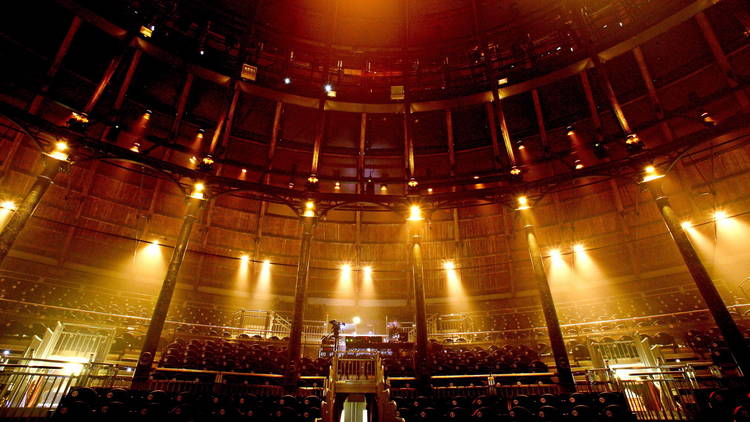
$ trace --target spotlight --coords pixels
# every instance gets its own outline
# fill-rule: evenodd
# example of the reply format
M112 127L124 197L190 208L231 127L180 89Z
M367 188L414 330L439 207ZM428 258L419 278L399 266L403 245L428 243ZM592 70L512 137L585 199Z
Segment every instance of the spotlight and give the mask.
M521 174L521 170L520 168L516 166L512 166L510 173L513 176L518 176Z
M414 204L410 206L409 211L409 216L407 220L410 221L420 221L424 220L421 209L419 205Z
M143 118L145 120L150 120L152 114L152 110L148 109L146 109L144 113Z
M432 189L431 187L427 189L428 194L432 194L433 192L433 187Z
M334 189L337 191L339 191L341 188L341 183L338 181L336 181L334 185Z
M576 159L575 162L575 169L578 170L585 168L583 163L580 159Z
M193 191L190 196L195 199L204 199L205 184L202 182L196 182L193 187Z
M295 183L292 179L290 182L289 180L288 187L290 189L294 189L295 187Z
M517 149L520 150L525 150L526 147L525 146L523 143L524 142L520 140L518 141L517 142Z
M14 211L18 208L17 207L14 201L8 200L1 203L0 204L0 209L4 209L10 211Z
M303 212L303 216L306 217L315 217L315 202L311 200L307 200L305 204L305 211Z
M638 135L634 133L628 135L625 142L626 148L629 152L637 152L643 149L643 145Z
M575 134L574 129L572 126L569 126L566 128L567 132L567 136L573 136Z
M478 177L480 176L477 175L473 176L474 181L475 180L477 180L480 178Z
M388 189L388 188L387 184L381 184L380 189L381 193L387 193Z
M285 77L284 80L284 84L288 85L291 84L292 81L290 77Z
M517 210L525 210L530 208L530 206L528 202L528 198L525 196L521 196L517 198L518 204Z
M71 116L66 123L68 127L74 130L80 131L84 131L88 127L89 119L85 113L72 112Z
M592 146L593 152L596 157L601 160L607 158L609 155L608 149L604 143L600 141L597 141L593 142L591 146Z
M363 275L365 279L369 279L371 276L373 271L371 266L367 266L363 267Z
M443 265L444 270L449 271L455 270L455 263L452 261L445 261L444 260Z
M688 221L684 221L680 224L683 230L687 230L693 227L692 222Z
M270 260L266 259L263 261L263 265L266 266L270 266L271 262L270 264Z
M54 144L54 148L52 152L48 154L51 157L58 160L63 161L67 160L69 155L66 151L67 151L69 147L67 143L63 141L59 141Z
M647 182L658 179L659 179L665 176L660 174L659 174L655 166L651 165L645 167L644 172L643 182Z
M561 251L558 249L551 249L549 252L549 254L550 258L557 259L561 257Z
M241 169L241 172L244 176L247 172L247 169L246 168L242 168L244 169Z
M240 261L244 264L249 263L250 259L251 258L247 255L243 255L240 257Z
M130 151L137 153L140 153L140 144L137 142L136 141L130 149Z
M726 212L722 210L718 210L713 213L714 220L719 221L728 218L728 216Z
M713 127L717 125L717 123L710 114L706 111L702 111L700 114L700 118L701 118L705 126L709 127Z
M147 26L144 26L146 25L140 27L140 33L144 38L148 38L152 37L153 31L155 27L153 26L155 25Z
M214 160L211 155L206 155L206 156L202 158L199 164L199 170L204 171L210 171L213 169L215 161Z
M577 253L583 253L585 250L585 248L583 244L575 244L573 247L574 252Z
M324 86L324 88L325 92L329 93L333 91L333 88L331 84L329 83Z
M354 316L352 320L352 323L355 325L357 325L361 323L361 318L358 316Z
M407 184L410 188L415 188L418 186L418 182L414 177L410 178Z
M311 184L317 184L319 180L317 177L318 176L314 173L313 173L308 177L307 181Z
M151 243L151 245L156 247L160 246L160 242L157 240L153 240Z

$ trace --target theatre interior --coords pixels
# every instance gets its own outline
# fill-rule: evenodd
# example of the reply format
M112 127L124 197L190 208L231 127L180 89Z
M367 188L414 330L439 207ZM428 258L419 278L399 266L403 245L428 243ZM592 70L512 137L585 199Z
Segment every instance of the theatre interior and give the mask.
M457 422L750 421L750 178L750 0L31 0L3 3L0 42L0 421L129 421Z

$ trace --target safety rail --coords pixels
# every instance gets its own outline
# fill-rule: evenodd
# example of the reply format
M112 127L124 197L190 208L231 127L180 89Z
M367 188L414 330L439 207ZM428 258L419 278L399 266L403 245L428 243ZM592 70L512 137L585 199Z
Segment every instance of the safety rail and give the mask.
M156 368L148 384L149 389L159 389L170 392L189 391L195 393L247 394L251 393L260 396L272 396L285 392L281 383L285 375L264 373L244 372L236 372L171 368ZM298 389L298 395L313 395L324 398L326 376L300 376L300 385Z
M117 365L95 362L77 362L49 359L20 358L12 357L0 362L0 418L28 419L44 417L55 408L70 387L78 385L110 387L117 386L118 372L123 368Z

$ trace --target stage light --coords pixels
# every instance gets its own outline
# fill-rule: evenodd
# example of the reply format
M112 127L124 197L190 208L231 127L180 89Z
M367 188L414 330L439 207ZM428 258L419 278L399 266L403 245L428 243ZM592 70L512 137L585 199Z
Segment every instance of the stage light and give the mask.
M567 132L567 136L573 136L575 134L574 130L572 126L569 126L566 128Z
M558 249L551 249L549 252L549 254L550 258L555 259L560 259L561 257L561 251Z
M157 246L157 248L160 244L158 240L153 240L151 243L152 246Z
M307 200L305 204L305 210L303 214L304 217L315 217L315 202L311 200Z
M140 144L136 142L135 142L131 148L130 147L130 151L137 153L140 153Z
M141 35L145 38L149 38L152 37L154 27L153 25L149 27L145 26L141 26L139 31Z
M373 271L371 266L366 266L364 267L363 268L363 277L366 279L371 279L372 275L372 271Z
M67 160L69 156L67 152L69 147L67 143L63 141L59 141L54 144L54 150L48 155L51 157L58 160L63 161Z
M578 159L576 160L575 161L575 169L578 170L585 168L583 162L579 159Z
M284 84L288 85L291 84L292 81L290 77L285 77L284 80Z
M585 248L583 244L575 244L573 247L574 252L577 253L581 253L585 252Z
M455 270L455 263L452 261L445 261L444 260L443 265L444 270L448 271L452 271Z
M722 210L718 210L713 213L714 220L718 221L723 220L728 218L728 216L726 212Z
M528 198L525 196L521 196L517 198L518 204L518 208L517 206L516 210L525 210L530 208L530 206L528 202Z
M326 84L324 87L325 92L329 93L333 91L333 88L331 84L329 83L330 84Z
M523 151L521 150L525 150L526 147L525 146L522 142L519 141L517 144L518 144L518 150Z
M202 140L204 137L205 130L203 129L199 129L198 133L197 133L196 137L198 140Z
M638 135L634 133L628 135L625 142L627 150L632 153L637 152L643 149L643 144L640 139Z
M512 166L510 173L513 176L517 176L521 174L521 170L520 168L516 166Z
M341 183L338 181L336 181L334 185L334 189L337 191L339 191L341 188Z
M428 194L432 194L433 192L433 188L428 188L427 190Z
M144 115L142 116L144 120L150 120L152 113L153 112L149 109L147 109L144 113Z
M194 185L193 190L190 196L195 199L204 199L205 184L201 182L196 182Z
M415 204L410 206L409 210L409 214L408 221L422 221L424 218L422 214L422 211L419 205Z
M358 316L354 316L352 320L352 323L355 325L357 325L361 323L361 318Z
M407 184L410 188L415 188L418 186L418 182L415 178L411 177Z
M243 168L242 170L241 168L241 172L244 176L247 172L247 169Z
M387 193L388 189L388 188L387 184L381 184L380 188L380 192L384 194Z
M717 125L717 123L708 112L705 111L700 114L700 116L706 126L711 127L713 127Z
M247 255L242 255L240 258L241 263L245 264L249 263L250 259L251 258Z
M477 180L480 178L478 177L480 176L477 175L473 176L474 181L475 180Z
M684 221L680 224L683 230L687 230L692 228L693 227L692 222L688 221Z
M645 174L643 178L643 182L649 182L664 177L664 175L659 174L655 166L651 165L645 167L644 172Z
M314 173L312 173L307 179L310 184L317 184L319 180L317 177L318 176Z
M1 203L0 204L0 209L2 209L10 211L14 211L17 209L16 206L15 202L13 201L8 200Z

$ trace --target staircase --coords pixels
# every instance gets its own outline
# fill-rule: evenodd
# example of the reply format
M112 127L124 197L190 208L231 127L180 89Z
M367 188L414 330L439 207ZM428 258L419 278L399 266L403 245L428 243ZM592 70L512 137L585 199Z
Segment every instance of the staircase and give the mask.
M322 406L322 413L321 422L335 422L334 408L337 394L372 394L376 396L378 412L378 422L405 422L402 418L396 417L396 403L390 399L390 392L386 387L383 368L380 355L376 353L352 356L348 356L343 352L337 352L334 356L328 377L324 385L324 402Z

